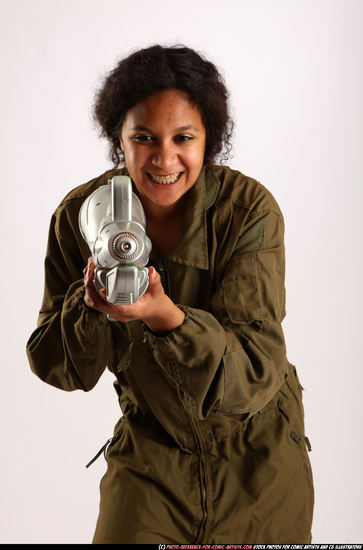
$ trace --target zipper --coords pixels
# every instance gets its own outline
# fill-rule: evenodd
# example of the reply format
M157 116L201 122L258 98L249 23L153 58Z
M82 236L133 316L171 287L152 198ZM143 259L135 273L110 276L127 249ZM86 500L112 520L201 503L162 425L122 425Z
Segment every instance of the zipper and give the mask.
M193 415L188 412L188 414L197 443L199 454L199 471L201 487L202 507L202 512L203 516L197 539L196 544L201 544L207 535L208 507L207 480L207 472L206 461L204 455L204 450L201 433L197 426L196 420L194 419ZM158 259L158 270L160 274L163 287L167 296L169 296L170 288L169 274L168 274L166 258L162 257ZM191 405L192 410L196 409L192 400Z
M202 543L206 534L206 526L208 518L207 486L206 471L206 465L203 448L202 439L199 429L197 427L195 420L191 414L188 414L197 442L198 446L199 454L199 470L201 487L202 505L203 518L201 524L196 542L196 544Z

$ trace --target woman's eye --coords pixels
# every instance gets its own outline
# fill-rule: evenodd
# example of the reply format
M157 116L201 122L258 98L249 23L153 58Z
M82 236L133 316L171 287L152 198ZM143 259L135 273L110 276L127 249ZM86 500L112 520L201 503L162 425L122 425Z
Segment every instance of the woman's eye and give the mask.
M192 140L193 138L192 136L184 135L177 135L176 137L175 135L174 141L178 143L184 143Z
M152 136L144 134L140 134L142 135L136 135L133 137L134 141L136 141L140 143L147 143L153 140Z

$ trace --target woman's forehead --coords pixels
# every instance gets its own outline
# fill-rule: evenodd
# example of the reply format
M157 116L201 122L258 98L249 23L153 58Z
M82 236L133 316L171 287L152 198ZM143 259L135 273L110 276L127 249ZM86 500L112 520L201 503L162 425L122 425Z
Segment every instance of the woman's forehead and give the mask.
M152 126L167 126L176 131L180 132L189 130L200 131L201 126L203 126L199 109L189 98L185 93L179 90L166 90L168 91L159 92L148 97L138 103L128 111L125 120L125 125L128 129L143 130L147 131Z

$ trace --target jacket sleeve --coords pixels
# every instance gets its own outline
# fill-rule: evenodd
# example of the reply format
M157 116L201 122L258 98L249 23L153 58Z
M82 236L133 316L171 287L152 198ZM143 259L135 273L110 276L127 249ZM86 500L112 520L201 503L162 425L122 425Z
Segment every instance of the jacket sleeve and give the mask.
M108 363L112 362L112 339L109 324L106 315L88 308L84 302L83 270L87 257L87 249L81 250L80 234L76 232L73 221L78 219L76 212L70 213L66 205L61 205L54 214L51 221L45 263L45 283L43 300L36 329L32 334L27 344L27 355L32 371L44 381L54 386L68 391L79 389L87 391L93 388Z
M281 213L273 211L265 211L257 214L245 225L236 243L234 250L212 297L210 312L179 305L186 315L183 324L166 336L162 337L147 333L156 361L172 376L180 391L186 393L194 405L194 410L199 418L205 418L211 411L233 416L244 417L254 413L263 407L272 397L283 383L287 369L286 349L281 323L285 313L284 263L284 225Z

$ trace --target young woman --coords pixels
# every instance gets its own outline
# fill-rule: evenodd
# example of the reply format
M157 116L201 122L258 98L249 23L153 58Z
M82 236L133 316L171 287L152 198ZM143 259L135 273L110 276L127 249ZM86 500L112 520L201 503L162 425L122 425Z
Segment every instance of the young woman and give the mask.
M281 323L285 315L284 264L284 221L279 207L269 191L257 181L227 167L214 165L216 158L229 150L232 125L228 114L226 89L216 67L189 48L155 46L138 51L123 60L105 79L95 101L95 116L110 144L115 168L68 193L53 215L45 264L45 292L37 327L26 346L31 367L42 380L67 391L92 389L106 367L112 371L122 412L106 451L107 471L100 484L100 510L93 543L310 543L313 506L313 484L304 429L302 394L295 367L288 362ZM130 306L114 306L96 292L93 281L95 267L78 226L78 213L85 198L115 175L128 174L144 208L147 221L146 231L153 244L148 268L150 283L145 295Z

